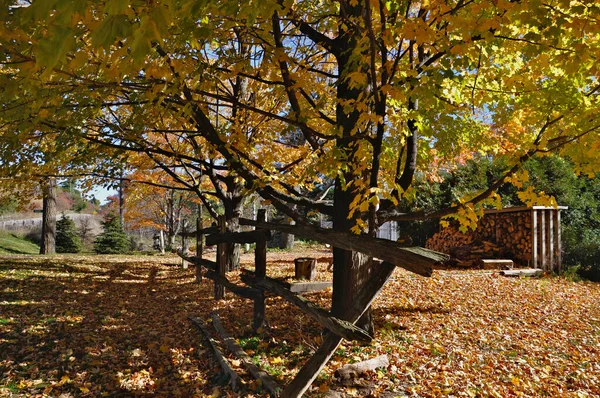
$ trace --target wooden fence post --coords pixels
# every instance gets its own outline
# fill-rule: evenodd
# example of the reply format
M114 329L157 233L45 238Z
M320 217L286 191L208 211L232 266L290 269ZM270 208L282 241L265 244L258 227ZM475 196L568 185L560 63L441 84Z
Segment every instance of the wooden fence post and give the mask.
M196 256L198 259L202 259L204 247L203 238L203 234L201 233L202 227L202 221L201 206L199 206L199 215L197 219L196 232ZM202 279L202 267L199 262L196 262L195 271L196 283L201 283Z
M227 269L227 243L222 243L217 245L217 273L221 276L225 277ZM214 296L215 300L225 299L225 290L224 286L220 284L215 281L214 290ZM225 216L218 216L218 224L219 232L222 233L226 232L226 225Z
M257 240L255 250L255 275L259 278L264 278L266 275L266 265L267 243L265 235ZM254 301L253 329L256 333L263 326L265 319L265 298L264 293L262 290L259 298ZM266 221L266 209L259 209L257 215L257 221L264 222Z

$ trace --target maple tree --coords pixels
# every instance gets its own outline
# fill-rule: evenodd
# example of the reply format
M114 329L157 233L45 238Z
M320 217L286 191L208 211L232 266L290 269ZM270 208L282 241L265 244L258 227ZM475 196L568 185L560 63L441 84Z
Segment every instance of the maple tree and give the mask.
M531 157L555 151L571 158L580 173L594 174L598 168L598 57L599 51L598 6L594 2L557 0L547 3L536 2L441 0L403 1L292 1L251 3L225 0L207 2L79 1L33 1L31 5L11 1L0 10L1 28L3 103L0 110L3 135L13 137L7 145L14 145L33 132L65 144L82 141L140 153L160 162L168 174L176 167L190 169L191 188L198 189L198 173L223 168L239 189L253 189L298 223L310 224L293 205L330 215L336 231L372 234L383 221L452 216L471 221L486 203L498 204L494 191L508 181L521 188L525 174L518 173L522 163ZM418 194L412 185L416 173L439 179L438 171L450 169L475 153L507 159L507 170L485 190L463 198L448 208L428 213L417 208L402 212L397 206ZM369 259L357 253L335 249L333 313L341 316L370 269ZM326 178L335 180L333 201L323 201L308 194ZM551 201L527 189L521 196L526 201Z
M170 250L175 248L175 238L182 229L183 223L190 214L194 197L194 193L184 190L178 190L169 186L169 177L160 172L142 173L136 171L127 178L138 182L127 185L125 192L127 199L125 216L128 227L132 229L150 227L165 231L167 238L166 247ZM146 184L151 181L161 183L162 187ZM175 186L172 182L170 185Z

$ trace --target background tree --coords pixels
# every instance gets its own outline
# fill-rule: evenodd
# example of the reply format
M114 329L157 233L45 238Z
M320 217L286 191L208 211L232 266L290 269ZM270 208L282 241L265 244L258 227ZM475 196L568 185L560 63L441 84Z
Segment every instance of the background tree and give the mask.
M40 254L54 254L56 251L56 218L57 208L56 204L57 190L56 181L55 177L48 177L42 181L43 210L42 217L42 231L40 249Z
M106 217L102 224L103 228L103 232L95 238L94 249L98 254L122 254L128 252L130 244L128 239L119 221L119 217L111 214Z
M73 220L68 217L63 213L62 217L56 222L56 253L77 253L81 251L81 243Z

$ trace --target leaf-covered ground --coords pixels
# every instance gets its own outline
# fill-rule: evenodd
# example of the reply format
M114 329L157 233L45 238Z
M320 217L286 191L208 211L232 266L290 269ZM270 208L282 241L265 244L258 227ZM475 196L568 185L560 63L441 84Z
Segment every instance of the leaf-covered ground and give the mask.
M187 317L193 315L208 320L210 311L217 311L228 330L260 366L282 384L288 383L322 339L321 330L309 318L277 297L266 300L269 325L258 337L251 332L252 302L231 297L219 303L212 301L212 283L194 284L194 271L180 269L175 258L147 257L101 257L63 256L49 257L4 256L0 258L0 396L83 396L237 396L224 384L217 366ZM323 396L331 389L347 396L494 396L499 397L522 396L584 397L600 396L600 285L552 277L537 279L505 278L489 272L437 271L432 278L422 278L398 269L374 307L377 337L371 345L342 344L324 372L316 380L308 396ZM389 354L390 366L342 386L333 373L342 364L371 358L379 354ZM276 277L293 276L293 258L303 256L327 257L327 250L305 250L300 253L269 252L269 275ZM260 386L244 373L238 361L230 357L231 366L243 373L245 396L263 396ZM330 291L306 295L326 307L330 299ZM321 260L319 279L332 278ZM245 255L242 260L248 267L252 257Z

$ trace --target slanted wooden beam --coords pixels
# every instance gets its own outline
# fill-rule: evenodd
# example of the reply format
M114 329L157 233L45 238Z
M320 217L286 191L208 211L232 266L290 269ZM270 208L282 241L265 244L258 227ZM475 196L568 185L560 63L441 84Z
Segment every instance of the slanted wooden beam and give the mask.
M342 338L334 334L329 334L315 353L304 365L294 379L285 389L282 393L282 398L294 398L301 397L307 390L334 353L341 342ZM353 305L348 314L348 320L354 323L360 318L381 291L385 283L392 274L395 268L393 264L383 262L373 268L372 274L368 281L364 284L360 292L356 297Z
M223 233L213 234L206 236L206 245L214 245L224 243L254 243L260 240L268 240L272 237L270 231L266 230L255 230L257 231L237 232L227 232Z
M193 263L201 265L207 269L204 273L204 277L212 280L227 288L231 292L243 298L255 300L260 298L264 293L260 290L247 287L238 285L232 282L225 276L220 275L219 273L215 271L217 263L212 261L196 257L182 256L180 256Z
M185 256L181 254L179 254L179 256L188 261L193 263L197 265L200 265L208 269L212 270L216 270L217 268L217 263L214 261L209 260L198 256Z
M197 229L197 231L185 232L181 232L178 234L179 236L192 237L192 238L197 236L197 234L201 234L204 235L218 233L219 231L218 227L212 226L213 227L209 227L201 229Z
M269 278L258 278L251 273L246 271L241 273L241 279L247 284L255 288L263 290L277 295L285 299L289 302L295 305L321 325L337 335L341 336L349 340L354 340L364 342L369 342L373 339L367 332L352 323L332 316L329 312L306 299L290 291L277 282Z
M228 350L238 357L241 361L243 365L248 371L254 377L261 382L263 387L268 391L271 396L278 397L281 389L277 382L270 377L266 372L258 368L252 361L249 355L237 344L233 338L229 336L223 327L218 314L212 313L212 317L213 325L227 346Z
M256 226L262 228L275 230L300 236L328 244L341 249L356 251L374 257L423 276L431 276L433 271L432 265L444 262L450 257L446 254L419 247L407 247L393 241L376 238L366 235L355 235L350 233L334 231L307 225L288 225L244 219L240 219L240 224Z
M217 344L211 336L206 327L203 321L199 318L193 317L189 317L190 321L196 326L203 335L208 343L213 352L217 362L225 374L229 376L229 380L228 381L232 388L232 390L236 392L239 391L239 377L237 373L231 368L225 359L223 354L219 348Z

